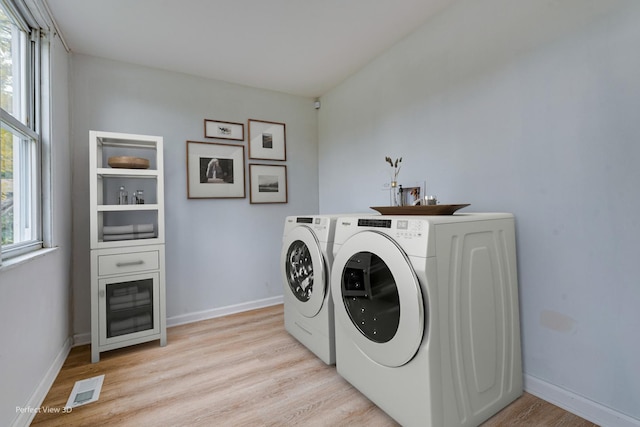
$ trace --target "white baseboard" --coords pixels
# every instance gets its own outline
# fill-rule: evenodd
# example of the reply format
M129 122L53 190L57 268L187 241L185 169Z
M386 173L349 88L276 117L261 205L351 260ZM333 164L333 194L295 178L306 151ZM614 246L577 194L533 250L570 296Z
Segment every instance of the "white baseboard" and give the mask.
M91 343L91 334L89 331L88 333L74 334L73 339L73 347L77 346Z
M167 319L167 327L176 326L223 316L236 313L257 309L284 303L283 302L283 296L277 296L264 299L223 307L171 317ZM75 346L91 343L91 333L82 333L80 334L75 334L73 341Z
M40 408L56 378L68 355L72 346L72 342L71 338L68 338L63 345L61 349L48 370L46 374L33 393L25 406L27 408ZM25 413L20 413L13 421L12 426L15 427L29 426L37 413L34 411L25 411Z
M236 313L267 307L283 303L283 296L276 296L278 297L273 297L234 305L197 312L167 318L167 327L176 326L223 316Z
M530 375L524 375L524 387L525 391L581 417L600 426L607 427L640 427L640 420L631 417L616 411L608 407L567 390L552 384Z

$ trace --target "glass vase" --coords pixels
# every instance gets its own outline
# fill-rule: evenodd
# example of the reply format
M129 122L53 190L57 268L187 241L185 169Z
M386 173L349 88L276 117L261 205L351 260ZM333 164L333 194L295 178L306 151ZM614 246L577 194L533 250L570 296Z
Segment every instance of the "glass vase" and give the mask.
M398 185L397 181L391 181L390 186L390 202L391 206L398 206L398 194L397 189Z

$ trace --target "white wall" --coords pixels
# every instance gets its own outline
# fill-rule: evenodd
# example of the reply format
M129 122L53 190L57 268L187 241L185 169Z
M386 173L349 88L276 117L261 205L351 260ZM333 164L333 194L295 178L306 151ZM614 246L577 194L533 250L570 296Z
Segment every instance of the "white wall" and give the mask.
M640 290L637 267L640 223L634 215L640 208L637 185L640 181L640 54L640 1L563 1L461 0L323 97L319 120L320 212L355 210L388 203L389 195L380 189L389 179L384 157L404 157L399 183L427 180L427 193L437 195L442 203L472 203L465 211L507 211L516 214L524 365L527 376L561 388L571 397L583 397L600 408L640 419L640 382L638 333Z
M218 309L282 295L279 261L284 217L291 214L318 213L317 113L313 106L313 100L81 55L73 55L71 71L71 103L74 182L74 332L80 340L88 341L90 330L90 279L88 193L88 130L99 130L164 136L166 227L167 316L169 324L196 319L199 312L213 313ZM273 162L288 166L288 204L250 205L248 191L248 166L245 175L248 198L187 200L186 169L186 140L217 142L204 137L204 118L245 123L245 140L248 134L247 123L248 118L286 123L286 162ZM226 144L234 141L216 140ZM248 156L247 141L244 154Z
M52 150L52 216L53 244L57 249L27 262L0 270L0 425L9 426L14 422L24 424L33 414L16 412L16 407L38 406L48 391L70 347L70 321L71 279L70 275L71 255L71 169L69 144L68 65L67 52L56 37L52 43L51 71L52 93L51 104L53 109L51 142Z

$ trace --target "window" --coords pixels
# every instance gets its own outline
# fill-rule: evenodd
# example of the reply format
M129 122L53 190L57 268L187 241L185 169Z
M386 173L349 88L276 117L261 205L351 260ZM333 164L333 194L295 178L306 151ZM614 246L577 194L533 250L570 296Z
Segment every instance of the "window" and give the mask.
M1 197L0 218L1 222L0 261L42 247L41 206L41 146L39 133L38 100L39 86L35 83L39 81L40 47L40 37L39 30L29 25L17 7L8 0L0 0L0 105L1 109L0 182Z

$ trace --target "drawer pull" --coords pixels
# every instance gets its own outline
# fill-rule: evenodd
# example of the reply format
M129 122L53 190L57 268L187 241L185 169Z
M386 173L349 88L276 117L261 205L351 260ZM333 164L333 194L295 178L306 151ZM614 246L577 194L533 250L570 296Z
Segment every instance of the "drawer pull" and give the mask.
M136 260L138 261L124 262L120 262L116 263L116 266L119 267L123 267L139 265L145 264L143 260Z
M149 250L151 251L140 251L128 253L120 253L98 256L98 276L106 276L114 274L121 274L127 272L133 272L145 270L158 270L160 267L160 262L159 251Z

